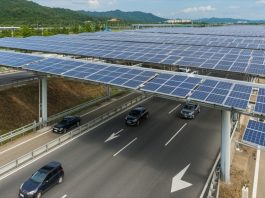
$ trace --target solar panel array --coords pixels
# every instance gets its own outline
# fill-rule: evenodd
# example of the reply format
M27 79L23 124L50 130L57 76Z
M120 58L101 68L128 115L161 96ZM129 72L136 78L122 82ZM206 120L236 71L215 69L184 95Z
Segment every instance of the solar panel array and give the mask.
M37 61L43 60L44 58L42 57L25 54L20 53L16 53L10 52L0 51L0 65L14 67L19 67L23 65Z
M142 63L149 63L163 65L174 65L221 71L226 71L265 77L265 51L261 50L254 50L234 48L199 46L178 45L170 44L147 43L127 42L92 40L84 41L84 35L82 35L72 40L70 36L68 40L59 36L53 37L34 37L26 39L18 39L6 38L0 40L0 46L9 48L24 49L28 50L50 52L63 54L78 55L89 57L96 57L108 59L130 61Z
M147 43L145 42L154 43L160 43L186 45L198 46L221 47L235 48L246 49L260 49L265 50L265 38L257 37L235 37L227 36L205 35L200 35L178 34L169 34L153 33L145 32L125 31L127 32L111 33L112 32L107 33L95 34L87 33L81 34L77 36L72 36L73 39L77 38L82 35L84 40L92 40L115 41L121 41L125 42L127 41L134 42L138 42ZM64 37L66 40L70 36Z
M243 136L243 142L245 142L258 147L265 147L265 123L256 121L254 120L249 120L247 127Z
M262 114L265 115L265 89L260 88L258 92L257 100L254 110L254 112L258 114Z
M249 25L242 26L236 25L234 26L230 26L210 27L205 27L201 28L195 27L188 27L168 28L151 28L142 30L140 31L150 32L154 32L176 34L188 34L215 35L221 35L232 36L253 37L264 37L265 33L265 27L261 25L259 26L247 26Z
M5 59L0 59L0 64L5 65L10 58L17 60L21 58L26 57L25 61L20 63L20 66L8 63L7 66L20 67L27 70L66 77L111 85L119 86L125 88L133 89L184 99L191 99L192 101L215 105L224 108L238 110L242 112L247 112L249 101L253 88L257 89L257 85L249 83L245 83L238 81L230 81L222 79L217 79L198 75L164 71L160 70L151 69L110 64L106 63L97 63L79 60L56 58L46 58L39 56L32 55L13 52L0 52L0 56L5 56ZM264 96L261 94L265 93L265 86L260 89L259 96ZM264 101L260 101L260 104L265 105Z

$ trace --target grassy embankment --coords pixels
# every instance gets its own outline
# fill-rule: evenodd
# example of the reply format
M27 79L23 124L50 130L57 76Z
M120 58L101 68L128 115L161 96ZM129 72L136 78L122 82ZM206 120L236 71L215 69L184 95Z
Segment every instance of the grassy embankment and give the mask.
M38 109L39 97L38 82L32 84L21 87L9 89L4 91L0 91L0 135L30 123L34 120L38 120ZM53 115L60 112L64 110L75 106L100 96L104 95L106 90L103 86L91 85L74 81L67 80L63 79L53 78L48 80L48 116Z

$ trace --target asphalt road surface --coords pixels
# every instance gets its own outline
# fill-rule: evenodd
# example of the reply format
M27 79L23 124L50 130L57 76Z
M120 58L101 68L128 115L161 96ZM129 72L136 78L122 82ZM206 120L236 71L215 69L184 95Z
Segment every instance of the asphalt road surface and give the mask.
M20 80L24 80L35 76L33 73L29 72L20 72L16 73L6 74L0 75L0 85L3 85L12 83Z
M202 190L219 151L221 139L221 113L217 110L202 108L201 112L195 120L185 120L181 119L176 116L178 109L174 110L178 104L177 102L159 98L154 98L142 104L149 109L150 114L150 118L142 122L139 127L129 127L124 124L125 113L119 116L93 130L26 167L11 175L0 182L0 197L9 198L17 197L18 190L22 182L26 180L36 170L45 164L51 161L56 160L61 162L65 170L65 178L63 183L56 186L46 193L42 197L62 198L60 197L75 198L167 198L173 197L188 198L199 197ZM104 142L114 133L118 133L115 138L107 142ZM176 178L174 185L172 185L172 177ZM181 182L181 179L186 182Z

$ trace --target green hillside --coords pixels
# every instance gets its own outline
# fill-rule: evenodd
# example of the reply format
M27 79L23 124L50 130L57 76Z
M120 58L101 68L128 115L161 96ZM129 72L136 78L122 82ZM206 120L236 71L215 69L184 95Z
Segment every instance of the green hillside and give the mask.
M90 20L95 20L95 17L91 17L87 15L81 13L66 9L52 8L41 6L33 2L25 0L0 0L0 25L33 25L37 24L42 25L69 25L79 23Z
M83 13L89 16L98 17L103 17L108 19L113 18L117 18L123 21L129 22L142 23L157 23L164 22L166 19L156 16L151 13L146 13L137 11L131 12L124 12L119 10L115 10L115 11L102 12L98 12L80 11L80 13Z

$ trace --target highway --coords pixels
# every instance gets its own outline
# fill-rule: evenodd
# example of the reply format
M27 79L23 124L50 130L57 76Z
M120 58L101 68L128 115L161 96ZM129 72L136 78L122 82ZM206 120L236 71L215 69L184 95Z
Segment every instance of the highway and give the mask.
M51 161L56 160L61 162L65 170L65 179L63 183L54 187L42 197L53 197L82 198L86 197L93 198L162 198L179 197L184 198L199 197L219 151L221 139L221 113L217 110L202 108L201 112L195 120L184 120L177 117L175 113L179 110L177 102L159 98L154 98L142 104L149 109L150 115L149 120L143 121L139 127L133 127L125 126L124 121L125 114L120 115L108 122L67 144L6 178L0 182L0 187L1 197L10 198L16 198L20 184L27 179L38 168ZM107 142L105 141L114 133L115 138ZM172 177L175 181L172 186ZM180 188L186 185L185 189ZM181 182L181 179L186 182Z
M0 85L3 85L13 83L20 80L23 80L34 77L35 75L31 72L18 72L16 73L4 74L0 75Z

